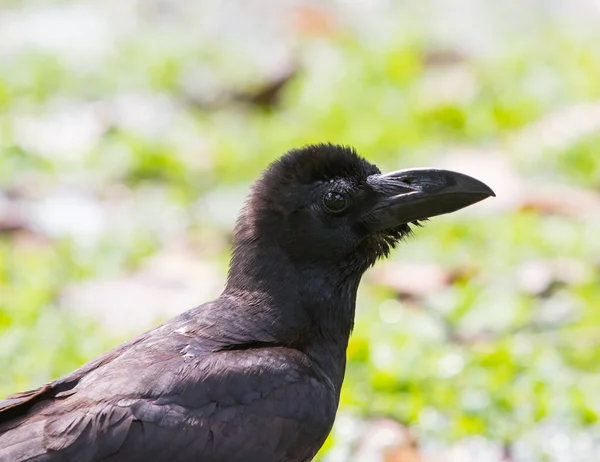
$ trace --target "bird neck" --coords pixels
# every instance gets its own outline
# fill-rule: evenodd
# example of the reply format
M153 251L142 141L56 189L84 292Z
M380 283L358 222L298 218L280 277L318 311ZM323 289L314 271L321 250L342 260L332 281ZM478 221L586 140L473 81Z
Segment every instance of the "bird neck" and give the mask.
M236 330L226 335L237 343L287 346L304 352L333 386L338 400L345 372L347 345L354 323L357 290L362 275L362 271L348 271L342 264L327 268L295 262L281 249L276 246L261 245L256 241L242 243L238 241L234 248L228 279L223 295L233 301L232 309L220 315L230 319L242 314L246 322L224 322Z
M284 343L290 342L300 347L304 344L321 343L339 346L344 352L353 326L357 291L361 275L345 275L336 268L326 268L293 262L286 253L276 246L261 245L257 241L234 247L228 280L223 295L235 298L242 302L240 306L251 316L255 316L269 332L269 337L280 340ZM266 317L270 322L265 324Z

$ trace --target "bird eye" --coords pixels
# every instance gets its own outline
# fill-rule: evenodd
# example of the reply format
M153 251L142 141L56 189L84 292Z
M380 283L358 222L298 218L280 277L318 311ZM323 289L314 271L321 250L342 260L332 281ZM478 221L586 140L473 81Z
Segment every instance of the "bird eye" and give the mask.
M348 205L348 202L345 196L340 193L336 192L327 192L323 199L323 204L327 211L334 213L339 213L346 209Z

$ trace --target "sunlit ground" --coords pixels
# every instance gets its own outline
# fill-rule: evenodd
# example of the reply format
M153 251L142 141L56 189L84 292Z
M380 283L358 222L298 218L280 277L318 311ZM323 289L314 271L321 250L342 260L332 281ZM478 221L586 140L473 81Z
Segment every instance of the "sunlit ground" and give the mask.
M4 1L0 10L0 395L34 387L68 372L112 346L184 310L217 296L225 278L232 226L250 183L272 159L291 147L326 141L350 144L383 170L434 165L471 173L491 185L499 197L450 216L435 218L366 276L359 295L359 308L338 421L322 453L321 461L595 462L600 444L600 218L600 3L592 1L491 2L487 1L392 2L360 0L332 2L255 1L107 0L101 2Z

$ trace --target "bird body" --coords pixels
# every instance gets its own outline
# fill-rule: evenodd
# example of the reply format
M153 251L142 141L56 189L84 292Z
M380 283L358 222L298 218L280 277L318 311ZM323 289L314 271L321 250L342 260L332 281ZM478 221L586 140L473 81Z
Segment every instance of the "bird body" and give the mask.
M357 290L363 272L380 257L387 255L396 242L410 231L408 223L464 207L493 194L488 187L470 177L445 171L415 170L385 175L348 148L331 145L318 145L292 151L271 165L254 187L236 226L229 276L221 297L192 309L94 359L68 375L32 391L15 394L0 402L0 462L39 461L94 461L307 462L313 459L333 426L344 376L347 344L353 325Z
M322 363L308 354L288 346L252 343L241 349L229 349L217 338L204 342L197 335L212 324L202 324L203 318L216 306L233 309L225 300L219 299L187 312L130 342L122 344L67 376L31 393L10 397L0 410L0 444L15 431L11 445L0 449L0 461L34 460L65 461L117 460L122 461L180 460L235 461L296 461L311 460L329 432L334 420L341 382L334 384L331 375L325 372L327 360ZM329 356L325 348L315 354L317 358Z

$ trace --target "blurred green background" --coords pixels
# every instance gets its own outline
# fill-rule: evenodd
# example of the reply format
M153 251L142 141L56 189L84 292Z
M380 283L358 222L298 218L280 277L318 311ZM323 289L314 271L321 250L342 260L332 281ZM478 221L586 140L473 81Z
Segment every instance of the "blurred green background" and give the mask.
M499 197L450 216L434 219L365 277L360 291L356 326L348 352L348 368L338 421L319 459L326 462L357 461L407 462L432 461L586 462L598 460L600 393L600 3L590 0L487 1L467 0L414 1L354 0L339 1L143 0L69 1L1 0L0 5L0 395L35 387L70 371L119 342L152 327L171 316L218 295L226 273L232 226L250 183L269 162L288 149L312 142L348 143L383 170L421 166L441 166L472 174L492 185Z

